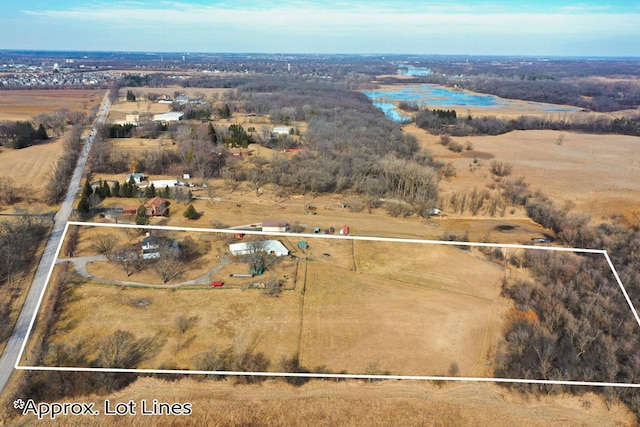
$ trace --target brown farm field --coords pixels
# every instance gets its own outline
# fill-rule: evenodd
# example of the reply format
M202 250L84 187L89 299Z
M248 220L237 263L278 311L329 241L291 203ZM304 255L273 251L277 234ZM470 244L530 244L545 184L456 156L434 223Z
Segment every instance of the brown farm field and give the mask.
M104 94L104 90L75 89L71 90L62 90L4 90L0 91L0 120L29 120L34 116L41 113L45 113L49 114L60 108L66 108L72 111L82 111L89 113L92 107L100 105Z
M617 135L597 135L552 131L515 131L504 135L451 138L464 145L469 140L474 150L455 154L439 144L439 137L433 136L413 125L406 125L405 132L416 136L423 147L429 149L437 159L454 163L458 175L448 181L441 182L441 194L477 187L481 189L494 182L489 169L492 159L509 163L513 166L512 174L507 179L525 178L533 190L539 189L561 205L568 203L577 211L590 213L596 221L624 215L640 208L640 161L636 153L640 137ZM474 168L474 159L479 159L479 168Z
M83 111L88 113L92 107L100 104L104 94L104 90L5 90L0 92L0 121L5 120L13 121L20 120L29 120L34 116L40 113L51 113L60 108L66 108L72 111ZM16 186L20 187L29 192L29 198L36 201L41 198L41 192L45 185L48 176L63 151L63 147L65 135L18 150L5 147L0 148L0 177L11 178Z
M63 138L51 139L47 141L28 147L19 150L3 147L0 151L0 176L4 178L11 178L16 186L21 187L30 192L30 196L32 200L38 200L42 191L46 185L47 179L57 160L63 152Z
M314 367L324 366L334 372L365 373L388 372L401 375L446 375L449 369L466 376L491 376L490 360L500 338L500 332L509 303L500 296L502 269L477 257L474 253L444 246L404 243L311 238L307 251L296 250L297 260L282 260L260 278L228 278L230 273L248 273L247 263L237 259L196 287L187 285L174 289L133 287L117 284L131 281L158 284L151 271L127 278L114 263L96 262L85 267L93 277L113 280L111 285L80 278L71 291L71 298L63 310L51 341L74 345L83 342L84 348L94 349L89 358L95 357L105 337L119 330L126 330L138 337L162 336L166 340L159 354L139 367L156 369L162 366L176 366L187 369L197 369L197 357L210 347L233 348L240 351L248 347L264 353L271 362L270 371L280 372L279 359L298 355L303 366ZM249 283L284 279L285 286L277 297L270 297L264 290L248 288ZM205 265L185 275L184 280L204 274L220 260L212 249L201 261ZM176 323L181 315L198 317L198 322L188 334L180 333ZM83 232L77 255L89 255L91 235L105 230L88 229L89 234ZM214 289L207 285L212 279L225 281L224 287ZM279 237L292 250L295 238ZM230 240L210 241L217 248Z

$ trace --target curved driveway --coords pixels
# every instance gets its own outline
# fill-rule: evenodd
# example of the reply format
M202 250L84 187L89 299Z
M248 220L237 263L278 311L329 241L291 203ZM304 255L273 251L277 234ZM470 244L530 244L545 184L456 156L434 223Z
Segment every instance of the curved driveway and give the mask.
M73 263L75 271L77 274L93 281L102 283L138 287L161 288L178 288L184 286L203 284L208 284L211 280L211 276L221 269L225 265L229 262L228 256L224 255L220 257L220 263L199 277L194 279L174 284L166 285L158 285L133 282L109 279L97 277L89 273L86 267L87 263L97 261L102 262L107 260L106 256L101 255L93 256L66 258L58 259L57 263L69 262Z

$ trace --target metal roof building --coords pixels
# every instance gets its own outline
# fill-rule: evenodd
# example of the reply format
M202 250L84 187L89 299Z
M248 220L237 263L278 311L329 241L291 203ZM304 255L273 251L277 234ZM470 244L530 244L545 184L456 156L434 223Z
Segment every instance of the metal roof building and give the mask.
M178 112L169 112L161 114L157 114L153 116L153 121L169 122L182 120L184 113Z
M234 255L248 255L263 251L276 256L286 256L290 254L288 250L279 240L265 240L267 241L246 242L230 244L229 247L230 252Z

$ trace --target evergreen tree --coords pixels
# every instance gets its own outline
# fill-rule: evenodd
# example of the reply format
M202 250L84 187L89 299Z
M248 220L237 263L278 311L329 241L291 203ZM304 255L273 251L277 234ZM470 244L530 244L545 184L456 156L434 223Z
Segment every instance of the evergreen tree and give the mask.
M223 107L218 110L218 114L219 114L221 118L223 118L227 119L231 117L231 112L229 107L228 104L225 104L224 107Z
M150 184L150 185L146 187L144 193L144 197L149 198L155 197L156 196L156 192L155 187L153 183Z
M130 198L134 197L137 197L138 193L133 176L131 176L127 184L126 191L126 196L124 196Z
M171 198L171 192L169 187L168 185L162 190L161 191L160 196L163 198L167 199Z
M183 216L188 219L191 220L197 219L199 216L198 212L197 212L192 204L189 204L189 205L185 211L184 210Z
M137 210L136 212L135 223L138 225L145 225L149 224L149 219L146 213L146 209L144 205L140 205Z
M136 97L134 93L130 90L128 90L126 96L126 100L131 102L135 102L136 101Z
M81 218L85 218L89 215L90 211L91 210L89 201L88 196L83 193L81 197L77 207L77 211Z
M113 186L112 190L111 191L111 195L114 197L121 197L120 191L122 190L118 181L116 181Z
M119 197L123 197L124 198L128 197L129 190L128 189L128 183L125 181L119 189Z
M209 123L209 127L208 132L210 140L214 145L217 144L218 140L217 134L214 127L212 123Z
M94 192L92 187L89 181L89 179L88 178L85 182L81 195L81 199L84 198L86 198L88 202L88 198Z
M102 185L102 189L101 196L103 199L109 197L111 197L111 191L109 185L107 181L103 181Z
M43 124L40 124L37 131L37 135L38 139L43 140L48 140L49 138L45 128Z

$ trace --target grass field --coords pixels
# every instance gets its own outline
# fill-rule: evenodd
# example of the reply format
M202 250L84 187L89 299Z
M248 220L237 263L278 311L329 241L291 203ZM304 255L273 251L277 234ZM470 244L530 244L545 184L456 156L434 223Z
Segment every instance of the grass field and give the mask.
M490 160L483 157L513 164L513 171L509 179L524 177L534 190L538 188L562 205L569 201L577 211L591 213L597 222L617 215L623 216L634 210L640 209L640 182L636 177L640 175L640 161L635 154L640 138L620 135L594 135L552 131L515 131L504 135L452 138L463 145L469 140L473 146L473 153L454 153L439 144L439 137L433 136L413 125L406 125L405 132L417 136L423 147L430 149L437 159L452 163L456 166L457 176L440 184L442 192L484 187L493 181L489 168ZM480 167L471 173L470 166L475 158L480 159Z
M490 359L490 351L499 338L502 316L508 305L500 299L499 269L451 248L425 246L420 255L411 255L412 249L396 245L391 252L376 252L378 257L370 258L371 252L363 250L360 244L369 246L371 242L357 242L356 256L358 268L356 272L324 265L309 264L306 285L301 352L301 360L304 366L327 365L328 369L360 373L376 373L387 372L411 375L446 375L454 364L461 375L476 376L491 376L485 362ZM448 269L455 264L465 268ZM413 262L403 263L411 257Z
M201 425L232 426L248 425L280 427L302 425L327 426L345 425L354 426L387 426L392 425L421 426L483 426L506 427L521 425L536 427L599 427L605 425L628 427L636 425L634 416L622 404L606 401L601 397L588 392L580 396L563 394L529 397L519 396L495 384L458 383L441 386L429 382L387 381L368 383L360 381L312 381L300 387L289 386L281 380L272 380L256 385L236 384L232 381L202 381L195 378L186 378L169 382L159 378L141 377L128 387L106 396L85 396L81 402L95 402L95 408L102 410L106 398L113 404L133 400L140 409L141 400L175 403L192 403L192 414L188 416L110 416L102 414L95 417L57 417L55 425L66 426L86 425L93 426L135 426L150 427L160 425L184 426ZM18 425L39 425L34 415L12 419ZM86 374L91 382L94 374ZM64 401L77 402L76 398Z
M104 94L104 90L2 90L0 94L0 121L6 120L11 121L28 120L40 113L50 114L59 109L66 108L71 111L83 111L88 114L92 107L100 104ZM12 178L16 186L23 187L25 191L29 191L29 198L35 201L42 200L42 192L48 176L62 152L65 135L38 144L18 150L0 146L0 177Z
M12 178L14 183L17 187L21 187L30 192L30 198L35 201L42 200L42 191L46 184L49 175L57 160L63 152L63 140L61 139L52 139L45 142L18 150L4 147L0 148L0 177L8 178Z

